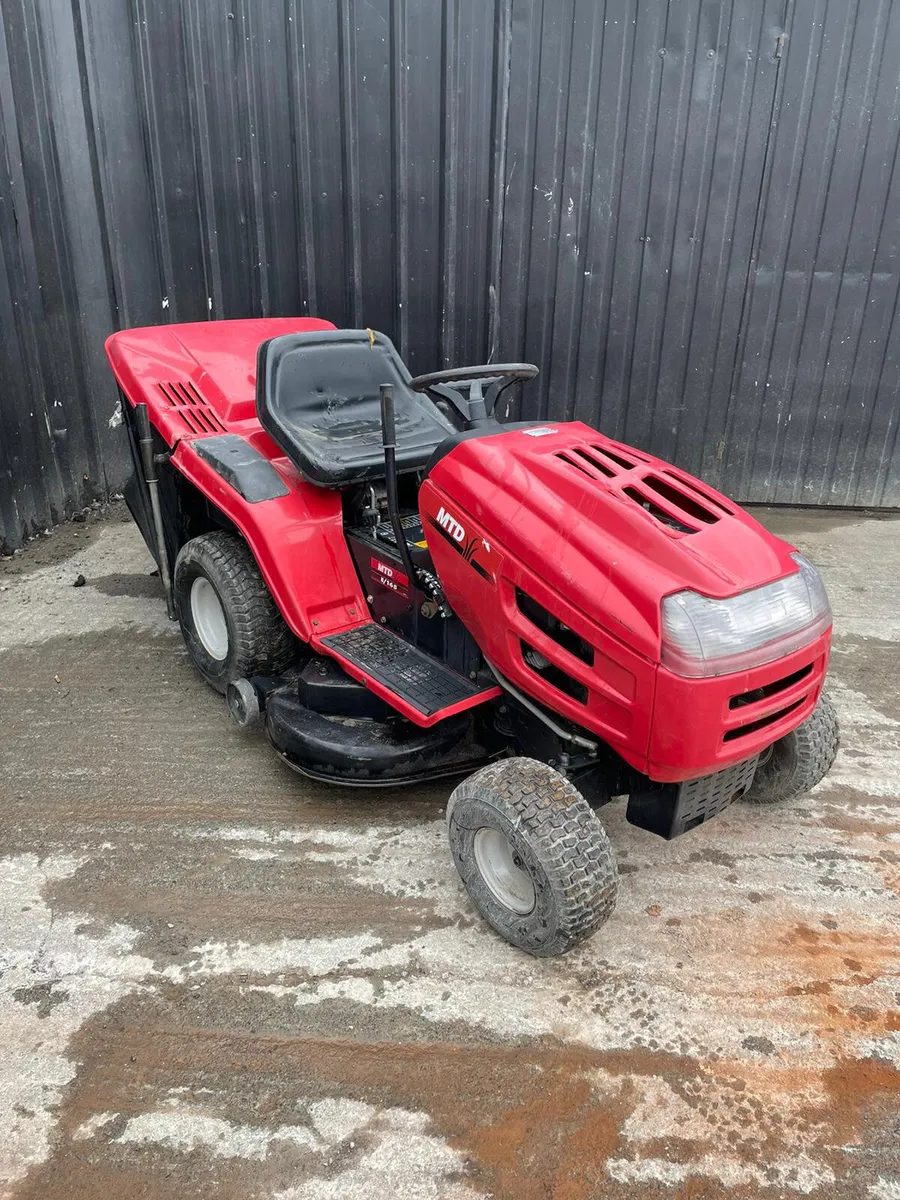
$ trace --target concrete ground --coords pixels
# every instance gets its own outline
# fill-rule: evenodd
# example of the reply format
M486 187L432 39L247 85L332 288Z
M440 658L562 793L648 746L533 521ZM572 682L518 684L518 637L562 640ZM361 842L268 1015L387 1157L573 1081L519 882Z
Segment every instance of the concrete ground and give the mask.
M284 769L260 737L243 739L189 665L139 535L120 509L106 519L61 529L0 566L0 1195L43 1200L128 1197L293 1200L609 1200L730 1196L900 1200L900 526L893 520L810 512L761 514L823 568L836 614L831 688L842 717L843 747L832 775L807 798L770 811L741 805L671 845L626 824L621 802L603 811L622 869L618 913L593 941L565 959L536 961L503 944L476 915L458 885L441 826L450 783L386 795L318 787Z

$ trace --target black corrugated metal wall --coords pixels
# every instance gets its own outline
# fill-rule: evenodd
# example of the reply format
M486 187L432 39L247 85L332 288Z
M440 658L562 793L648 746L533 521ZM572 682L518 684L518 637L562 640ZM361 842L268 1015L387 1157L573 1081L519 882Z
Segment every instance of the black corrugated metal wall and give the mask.
M117 326L264 314L316 313L346 325L375 325L394 337L414 371L493 357L531 359L543 373L522 399L523 416L577 417L677 461L745 501L900 505L898 269L900 226L900 0L387 0L0 0L0 540L8 546L123 480L125 449L109 423L116 401L101 342Z

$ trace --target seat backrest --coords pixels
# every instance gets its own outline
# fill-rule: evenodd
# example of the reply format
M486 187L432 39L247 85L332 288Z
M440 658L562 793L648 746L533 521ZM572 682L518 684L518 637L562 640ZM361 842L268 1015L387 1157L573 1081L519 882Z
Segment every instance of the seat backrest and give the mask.
M389 338L366 330L329 330L286 334L262 343L257 354L257 413L262 426L311 482L324 486L338 487L383 476L384 464L380 410L380 385L392 384L397 444L396 456L398 471L421 469L439 443L455 430L430 400L407 387L411 376Z

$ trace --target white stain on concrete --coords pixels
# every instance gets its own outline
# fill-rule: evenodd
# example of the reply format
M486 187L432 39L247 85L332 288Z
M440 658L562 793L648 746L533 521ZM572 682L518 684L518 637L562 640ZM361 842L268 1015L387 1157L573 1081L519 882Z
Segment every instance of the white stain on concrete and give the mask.
M272 1128L233 1123L224 1119L190 1111L184 1108L168 1107L163 1110L146 1112L130 1119L121 1135L115 1141L125 1144L158 1144L180 1153L202 1150L217 1158L235 1158L263 1161L276 1145L286 1143L303 1148L317 1148L320 1141L308 1127L300 1125L283 1125Z
M440 1138L429 1132L430 1118L424 1113L392 1108L380 1111L368 1105L358 1104L353 1113L354 1128L346 1120L338 1130L344 1142L352 1135L360 1152L350 1164L335 1177L310 1179L297 1186L276 1193L274 1200L382 1200L388 1196L393 1200L489 1200L481 1193L477 1193L462 1181L466 1166L463 1157Z
M93 1114L77 1127L71 1136L73 1141L81 1141L88 1140L94 1137L98 1131L115 1119L117 1114L105 1111Z
M190 979L242 972L276 974L288 969L306 972L314 976L327 974L346 964L357 963L366 951L381 944L380 939L371 934L364 933L341 938L285 939L269 944L253 944L241 941L230 945L222 942L203 943L194 950L195 960L188 966L174 966L166 969L162 975L174 982L183 982Z
M272 1200L379 1200L389 1196L394 1200L482 1200L461 1180L467 1171L464 1158L431 1131L429 1114L397 1108L381 1108L342 1096L298 1103L298 1123L271 1128L232 1122L211 1112L212 1100L204 1111L193 1108L175 1095L168 1096L162 1107L131 1117L114 1143L121 1145L159 1146L177 1154L203 1153L214 1159L265 1160L274 1153L287 1148L298 1154L305 1181L277 1192ZM335 1176L330 1162L338 1146L344 1168Z
M837 705L841 727L841 746L834 767L812 794L816 795L848 787L872 797L900 798L900 722L879 710L866 695L844 684L838 678L830 678L827 686Z
M900 1179L894 1180L889 1180L881 1178L867 1190L874 1200L900 1200Z
M333 1097L311 1103L309 1109L313 1124L318 1134L329 1144L334 1144L344 1141L370 1121L374 1110L367 1104L342 1097Z
M719 1180L726 1188L752 1187L769 1188L773 1186L808 1195L835 1181L829 1168L813 1162L802 1153L788 1160L771 1162L762 1168L715 1155L704 1155L686 1164L657 1158L628 1159L616 1158L607 1161L607 1171L611 1178L622 1184L656 1183L671 1187L682 1185L692 1177L705 1177Z
M445 826L442 820L411 825L371 826L362 829L318 828L272 831L231 826L198 831L194 836L229 842L234 857L252 861L286 863L297 861L330 864L340 869L342 877L352 883L403 899L427 901L436 916L455 917L461 912L458 897L460 883L447 847Z
M86 1020L137 988L152 969L152 961L131 952L138 933L122 924L95 933L79 914L53 912L45 897L47 886L73 875L81 863L74 857L63 856L43 858L28 853L0 862L0 926L4 931L0 955L0 1196L48 1155L57 1109L65 1088L76 1074L77 1065L66 1056L71 1037Z

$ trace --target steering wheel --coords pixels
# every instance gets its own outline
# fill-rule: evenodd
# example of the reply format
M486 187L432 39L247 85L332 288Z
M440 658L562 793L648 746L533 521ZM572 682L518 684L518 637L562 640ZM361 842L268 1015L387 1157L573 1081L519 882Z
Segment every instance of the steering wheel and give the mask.
M533 364L521 363L473 365L433 372L415 377L407 384L411 389L419 393L432 391L449 402L462 419L466 428L472 428L490 419L500 394L515 382L533 379L539 374L539 368ZM468 396L464 397L456 388L447 385L460 385L468 389ZM482 386L485 382L490 385L485 393Z

